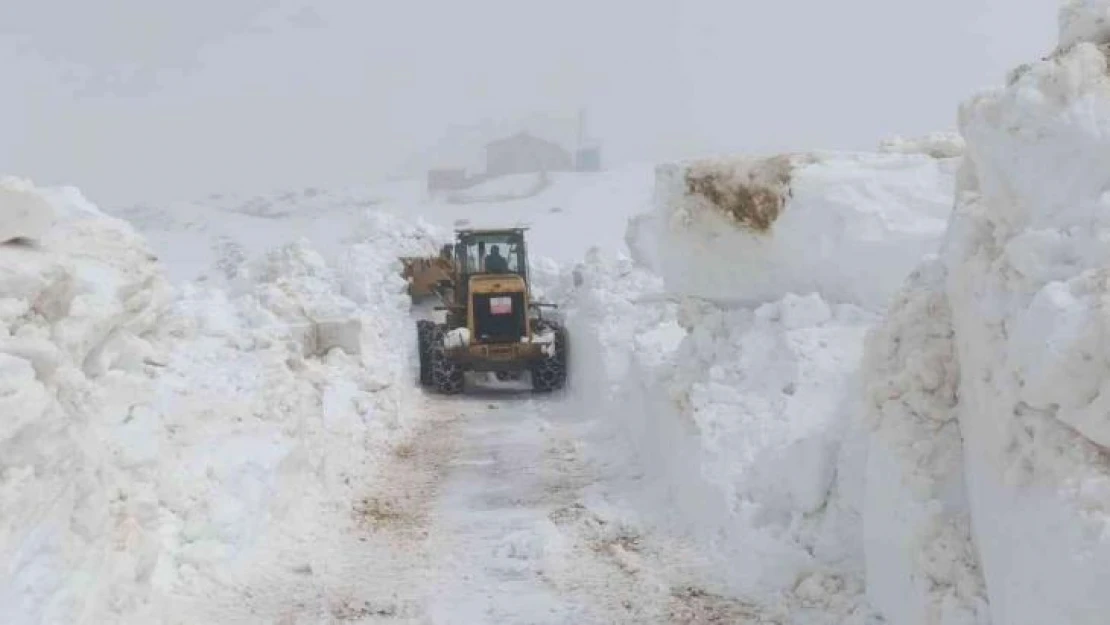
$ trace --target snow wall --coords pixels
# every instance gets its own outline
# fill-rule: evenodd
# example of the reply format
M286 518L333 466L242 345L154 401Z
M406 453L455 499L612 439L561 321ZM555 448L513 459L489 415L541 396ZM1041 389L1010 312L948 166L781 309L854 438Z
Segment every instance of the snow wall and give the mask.
M897 145L907 153L806 153L767 158L736 158L658 166L656 174L656 210L635 220L629 244L636 259L663 276L668 293L727 303L753 305L783 297L784 292L817 293L828 302L857 304L879 310L924 253L935 252L935 242L943 231L952 205L952 179L959 160L951 157L937 158Z
M304 244L292 244L241 264L226 291L186 284L175 293L142 238L125 222L102 214L73 189L41 189L26 181L9 179L0 190L0 233L18 233L19 239L0 245L0 560L0 623L169 623L179 614L218 613L220 600L242 601L235 591L265 561L276 574L266 584L279 594L304 586L295 571L320 549L311 528L351 524L351 513L338 502L352 501L375 464L412 425L402 420L411 387L409 303L396 267L396 255L434 250L436 244L425 233L389 217L367 215L364 244L353 246L331 266ZM273 566L274 558L306 557Z
M934 615L949 616L953 598L969 587L968 569L937 568L937 555L964 554L947 562L979 562L988 618L996 625L1064 623L1091 625L1108 621L1110 577L1110 416L1110 367L1106 354L1110 205L1104 192L1110 183L1110 83L1108 57L1110 2L1071 2L1061 11L1061 46L1045 59L1014 69L1005 86L976 94L959 108L960 127L967 145L954 214L939 259L922 266L870 347L871 414L876 423L868 485L870 517L901 522L899 530L869 537L867 558L876 601L901 622L964 622L953 619L927 621L899 606L890 592L912 586L941 589L927 601ZM916 537L919 549L891 549L907 537Z
M600 344L601 351L578 349L570 383L585 409L598 409L617 427L613 438L628 442L628 458L643 471L641 505L658 524L702 543L713 562L708 566L735 591L761 601L777 593L793 596L793 604L844 623L865 622L863 531L867 437L858 372L867 333L878 322L898 288L924 256L937 249L951 207L961 141L950 136L898 141L883 153L825 153L682 163L659 167L655 210L629 222L626 240L634 258L608 261L595 254L575 270L567 314L575 344Z
M581 341L598 341L606 350L593 360L579 353L577 387L618 422L644 475L644 496L659 523L701 539L735 587L752 595L775 589L821 603L827 622L859 622L869 610L899 625L1104 623L1110 610L1110 504L1107 317L1108 208L1105 189L1110 187L1110 2L1070 1L1061 12L1061 45L1046 58L1014 69L1003 86L974 95L958 109L962 140L888 141L882 155L803 155L681 164L659 168L656 211L632 220L627 236L635 261L590 259L579 268L572 320ZM846 600L856 591L867 601Z

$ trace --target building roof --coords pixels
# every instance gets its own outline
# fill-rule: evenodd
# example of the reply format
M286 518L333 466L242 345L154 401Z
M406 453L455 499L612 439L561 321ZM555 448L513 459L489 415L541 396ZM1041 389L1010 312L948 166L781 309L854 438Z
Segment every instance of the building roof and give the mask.
M565 150L562 146L555 142L544 139L531 134L526 131L520 131L513 135L491 141L486 144L486 149L496 148L511 144L541 144L547 146L555 147L561 150Z

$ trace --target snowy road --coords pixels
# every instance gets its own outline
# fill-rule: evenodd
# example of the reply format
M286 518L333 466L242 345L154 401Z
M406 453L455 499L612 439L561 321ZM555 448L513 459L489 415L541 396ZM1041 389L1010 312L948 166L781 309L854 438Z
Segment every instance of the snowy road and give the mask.
M746 606L664 580L664 572L676 570L676 551L590 509L601 477L583 456L581 432L591 424L567 412L567 402L557 396L534 398L528 393L483 391L460 398L423 397L428 424L408 441L397 446L375 479L341 516L321 510L322 517L337 519L327 526L307 518L299 526L286 528L288 549L268 554L269 562L252 562L249 571L265 570L268 574L215 585L183 611L204 622L303 625L325 623L407 623L423 625L611 624L624 623L761 623Z
M488 396L458 403L465 414L458 425L458 446L449 466L433 521L433 538L442 556L434 597L427 614L433 623L556 623L589 622L589 608L571 597L561 596L544 577L544 554L553 526L550 516L556 509L574 502L577 488L592 481L573 460L557 457L543 411L526 395L500 401Z
M428 539L425 548L434 571L423 612L414 622L442 625L517 624L710 623L752 623L741 606L687 588L673 589L664 580L658 550L663 544L649 544L636 530L595 514L588 506L603 478L582 454L581 432L592 424L570 411L560 396L533 398L529 393L484 392L458 399L428 398L433 411L452 413L415 443L417 449L427 446L450 457L434 459L432 454L415 450L414 455L443 465L437 498L427 518Z

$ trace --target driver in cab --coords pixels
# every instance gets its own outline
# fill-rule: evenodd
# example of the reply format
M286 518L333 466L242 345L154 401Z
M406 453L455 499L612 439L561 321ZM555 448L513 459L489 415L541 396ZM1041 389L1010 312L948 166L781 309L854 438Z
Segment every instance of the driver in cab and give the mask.
M501 255L500 250L498 245L493 245L485 260L486 271L492 273L505 273L509 272L507 259Z

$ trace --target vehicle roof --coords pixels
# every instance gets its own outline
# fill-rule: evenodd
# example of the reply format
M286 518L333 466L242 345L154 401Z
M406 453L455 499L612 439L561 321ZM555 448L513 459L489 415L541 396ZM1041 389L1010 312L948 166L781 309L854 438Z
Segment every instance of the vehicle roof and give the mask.
M459 236L468 236L486 234L522 234L529 228L525 227L511 227L506 228L456 229L455 233Z

